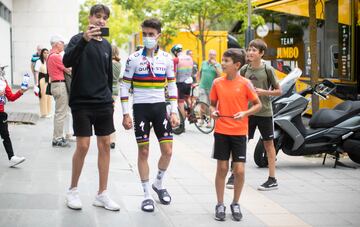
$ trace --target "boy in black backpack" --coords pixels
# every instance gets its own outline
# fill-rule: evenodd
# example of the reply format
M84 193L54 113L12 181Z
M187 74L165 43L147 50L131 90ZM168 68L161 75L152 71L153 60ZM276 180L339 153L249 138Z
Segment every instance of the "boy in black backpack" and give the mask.
M273 68L271 66L267 66L262 62L262 58L267 48L266 43L260 39L255 39L250 42L247 51L247 59L249 64L243 66L240 70L240 74L250 80L254 86L262 104L262 109L254 115L249 117L249 127L248 138L249 140L253 138L256 127L259 129L268 158L269 174L268 180L257 188L259 190L265 190L265 191L277 189L278 187L277 181L275 177L275 165L276 153L273 140L274 138L274 130L272 106L270 96L281 96L281 90ZM231 188L232 175L227 184L227 188Z

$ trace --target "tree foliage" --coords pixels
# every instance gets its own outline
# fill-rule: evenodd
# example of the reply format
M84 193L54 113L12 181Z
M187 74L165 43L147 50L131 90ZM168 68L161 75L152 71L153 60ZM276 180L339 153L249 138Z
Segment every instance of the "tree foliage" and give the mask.
M91 7L97 3L101 3L108 6L110 9L110 16L108 20L107 25L110 31L110 35L107 39L112 43L118 45L116 46L121 46L129 41L129 36L134 32L134 28L138 28L140 23L139 19L130 11L125 10L114 0L87 0L80 6L79 23L79 30L82 31L86 30L88 23L89 12Z
M179 28L185 29L189 31L200 40L202 49L202 56L205 60L205 54L206 44L209 40L207 34L215 24L219 24L237 20L240 18L246 18L247 7L246 2L235 0L169 0L165 6L163 12L164 17L168 21L177 21L179 25ZM226 30L230 29L228 23L228 27Z

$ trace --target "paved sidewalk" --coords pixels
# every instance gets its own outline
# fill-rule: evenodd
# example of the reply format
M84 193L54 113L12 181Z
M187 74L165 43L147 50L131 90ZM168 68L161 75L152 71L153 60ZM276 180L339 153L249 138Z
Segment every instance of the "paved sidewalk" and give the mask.
M290 157L280 153L277 160L279 185L279 190L268 192L256 191L257 186L267 178L267 169L256 168L252 158L254 142L249 143L248 160L246 167L246 181L241 200L241 205L244 217L240 223L231 220L230 215L231 190L226 190L227 221L219 223L213 219L214 208L216 201L214 182L216 163L211 157L213 136L201 134L193 125L187 126L186 133L175 137L173 161L165 177L165 184L173 198L172 204L168 206L157 204L155 213L144 213L139 209L142 198L142 189L140 184L136 166L137 150L133 131L123 131L121 124L121 113L117 108L115 120L117 135L116 149L111 151L111 161L109 183L109 190L114 200L121 204L121 212L111 212L91 205L97 190L98 183L96 138L92 139L90 148L79 183L80 194L83 204L83 210L79 211L70 210L65 206L64 195L70 183L71 159L75 144L70 148L51 148L52 119L39 119L36 125L9 125L10 132L16 154L25 156L27 160L17 168L9 168L3 147L0 148L0 226L36 226L83 227L100 226L262 226L360 226L360 166L347 159L342 160L347 164L358 167L356 169L332 168L333 160L328 159L325 166L321 165L322 159L316 158ZM14 103L7 103L6 111L38 113L37 99L30 90L26 95ZM150 154L151 179L155 176L157 159L160 153L153 133ZM154 192L153 197L158 201Z

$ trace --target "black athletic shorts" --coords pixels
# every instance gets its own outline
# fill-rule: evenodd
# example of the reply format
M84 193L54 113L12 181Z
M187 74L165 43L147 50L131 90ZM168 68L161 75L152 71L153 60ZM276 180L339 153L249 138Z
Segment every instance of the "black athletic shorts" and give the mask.
M228 161L230 158L230 153L232 156L232 161L235 162L246 162L246 157L247 137L245 136L239 136L227 135L216 133L214 133L214 144L213 157L214 159Z
M171 123L167 114L165 101L160 103L142 104L134 104L133 106L134 126L136 139L139 146L144 145L149 143L150 131L150 124L151 122L160 145L161 143L172 142L173 139Z
M112 106L107 106L103 108L91 109L77 109L72 112L73 124L74 136L88 137L93 135L93 127L96 136L105 136L109 135L115 131L113 117L114 110Z
M178 91L178 98L179 102L181 99L182 101L186 98L190 96L191 90L191 84L187 84L183 82L178 82L180 83L176 83Z
M249 116L248 125L248 135L249 139L253 139L256 128L257 126L261 134L262 139L265 141L274 139L274 128L273 117L250 116Z

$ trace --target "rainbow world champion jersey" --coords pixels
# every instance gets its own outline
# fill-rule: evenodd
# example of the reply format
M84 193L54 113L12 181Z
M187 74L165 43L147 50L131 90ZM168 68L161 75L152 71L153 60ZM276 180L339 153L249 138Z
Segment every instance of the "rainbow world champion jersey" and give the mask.
M123 114L128 114L129 112L128 103L129 91L132 82L133 86L133 103L135 104L154 103L165 102L165 95L164 91L165 83L167 82L169 96L169 100L171 104L171 112L176 112L177 108L177 90L174 72L174 64L171 55L161 50L158 50L153 57L146 57L146 49L144 48L130 55L127 61L124 76L120 88L120 92Z

